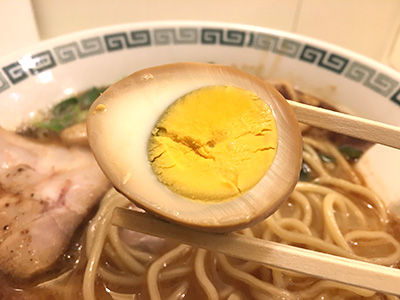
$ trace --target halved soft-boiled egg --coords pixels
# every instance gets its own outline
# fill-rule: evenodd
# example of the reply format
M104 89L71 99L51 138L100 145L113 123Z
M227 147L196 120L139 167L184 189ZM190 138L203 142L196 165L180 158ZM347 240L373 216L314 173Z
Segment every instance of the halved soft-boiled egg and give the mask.
M302 145L299 125L291 108L285 99L272 87L259 78L231 67L211 64L191 63L177 63L141 70L112 85L95 101L90 110L87 121L89 144L100 166L115 188L140 207L159 216L184 225L212 231L230 231L250 226L272 214L292 192L298 179L301 165Z

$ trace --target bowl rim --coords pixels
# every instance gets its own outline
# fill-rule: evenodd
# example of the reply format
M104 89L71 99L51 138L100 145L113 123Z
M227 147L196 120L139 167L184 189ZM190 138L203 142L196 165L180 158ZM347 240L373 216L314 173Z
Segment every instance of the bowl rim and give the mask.
M392 76L400 78L400 72L392 67L358 52L336 44L316 38L310 37L303 34L267 27L232 22L191 20L165 20L161 21L132 22L96 27L72 32L40 41L31 45L18 49L0 57L0 66L5 61L13 60L17 57L21 57L39 48L61 43L64 41L85 37L89 35L97 34L101 35L107 32L112 32L121 30L124 31L134 28L157 28L169 26L178 26L176 27L189 26L203 27L212 26L230 29L235 29L253 32L264 33L268 33L279 36L296 40L300 40L305 43L316 44L324 48L329 49L333 52L339 52L346 56L369 65L373 65L386 73L390 73Z
M10 92L17 92L15 85L22 81L29 82L41 73L50 70L57 70L71 62L92 57L98 57L103 54L114 54L118 50L155 49L163 45L177 48L181 45L207 49L210 45L219 52L227 48L227 53L232 53L238 49L245 51L249 50L272 55L277 58L293 60L296 64L300 62L319 70L323 70L364 86L396 105L400 108L400 72L385 64L351 50L325 41L299 34L265 27L228 22L210 21L176 20L154 21L125 23L92 28L74 32L48 39L24 48L20 49L0 58L0 97L10 95L6 92L11 87ZM188 38L187 33L195 36Z

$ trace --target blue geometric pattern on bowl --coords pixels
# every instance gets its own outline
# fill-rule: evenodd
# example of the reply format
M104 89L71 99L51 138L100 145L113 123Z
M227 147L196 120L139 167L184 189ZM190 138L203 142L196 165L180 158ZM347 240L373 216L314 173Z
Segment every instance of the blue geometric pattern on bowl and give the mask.
M388 76L358 62L342 56L326 49L318 48L298 41L272 34L268 34L261 32L221 28L176 27L168 28L145 29L107 34L103 36L96 36L60 45L30 56L31 61L28 67L22 65L20 60L1 67L0 76L0 93L8 89L11 85L15 85L31 76L55 67L59 64L66 64L73 61L104 53L139 47L148 47L164 45L192 45L196 44L211 45L218 45L232 47L248 47L288 57L312 64L324 69L341 75L348 79L361 84L379 94L400 105L400 93L399 82Z
M101 54L105 52L102 42L100 37L94 37L92 38L87 38L82 40L78 42L73 42L55 47L53 50L58 61L62 64L77 60L77 59L81 59L89 56Z

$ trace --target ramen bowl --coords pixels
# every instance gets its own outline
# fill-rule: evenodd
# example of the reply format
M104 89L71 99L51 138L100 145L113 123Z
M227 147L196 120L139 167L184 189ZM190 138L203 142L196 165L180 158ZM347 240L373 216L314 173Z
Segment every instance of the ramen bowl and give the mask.
M251 26L226 23L182 21L166 21L120 25L101 28L75 33L45 41L14 53L0 59L0 126L9 130L15 130L21 124L35 118L38 112L48 109L62 100L91 88L108 86L138 70L159 65L178 62L193 62L212 63L232 66L262 78L283 80L303 92L324 100L343 111L374 120L394 125L400 125L400 74L391 68L358 54L321 41L291 33ZM396 181L400 159L398 151L386 147L373 146L359 162L360 168L368 184L382 196L393 211L400 213L399 206L400 194Z

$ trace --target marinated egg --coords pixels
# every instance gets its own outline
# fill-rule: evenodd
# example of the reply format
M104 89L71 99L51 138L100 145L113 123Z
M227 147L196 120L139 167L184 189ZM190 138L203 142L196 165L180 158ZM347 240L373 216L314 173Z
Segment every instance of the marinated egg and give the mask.
M250 226L272 214L291 193L297 181L300 171L302 150L301 136L298 123L291 108L284 98L272 87L257 77L228 66L196 63L176 63L138 71L113 85L96 100L90 109L87 121L89 144L100 166L115 188L136 204L146 210L171 221L200 229L224 232Z

